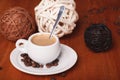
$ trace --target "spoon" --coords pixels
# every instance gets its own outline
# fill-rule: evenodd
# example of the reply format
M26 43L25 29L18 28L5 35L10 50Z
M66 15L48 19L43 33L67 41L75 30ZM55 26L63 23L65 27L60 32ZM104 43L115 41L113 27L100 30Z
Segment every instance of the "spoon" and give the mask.
M61 6L57 17L56 21L50 34L49 39L51 38L53 32L56 27L56 26L58 23L60 19L65 8L64 6Z

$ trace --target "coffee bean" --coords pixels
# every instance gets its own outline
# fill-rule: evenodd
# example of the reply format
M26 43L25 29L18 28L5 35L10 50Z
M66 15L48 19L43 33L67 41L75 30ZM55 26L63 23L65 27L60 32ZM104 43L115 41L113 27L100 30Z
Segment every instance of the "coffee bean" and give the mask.
M59 61L58 59L54 60L53 62L49 63L46 64L46 67L49 68L53 66L57 66Z
M2 67L0 67L0 70L2 70Z
M114 21L113 24L117 26L120 26L120 21Z
M28 57L28 54L27 53L23 53L22 52L21 57Z
M57 59L52 62L53 63L58 63L59 60Z
M52 64L51 63L47 63L46 66L48 68L52 67Z
M106 7L102 7L96 10L98 11L95 13L103 13L107 8Z
M49 80L57 80L57 79L53 77Z
M43 68L45 66L41 64L40 63L40 68Z
M93 8L87 11L89 12L87 13L94 14L98 11L97 10L96 8Z
M115 11L119 11L120 9L119 7L112 7L112 10Z
M120 30L119 28L118 33L120 36Z
M88 13L93 14L97 14L102 13L108 8L104 7L99 7L101 8L93 8L89 10L88 9Z
M58 64L59 63L54 63L53 66L57 66Z
M32 66L32 63L25 62L23 63L27 66Z
M21 59L22 63L23 61L26 66L31 66L32 65L31 61L32 61L29 57L27 53L23 53L22 52L21 57L23 57L23 59Z
M24 60L26 59L21 59L22 62L26 61Z
M52 62L53 66L57 66L59 61L57 58L56 60Z
M25 60L29 63L30 61L30 64L32 60L29 58L28 58Z
M60 75L61 77L65 77L66 75L66 73L61 73Z
M33 61L30 63L32 63L32 67L37 68L41 67L40 66L39 64Z
M84 15L83 18L88 18L88 15Z

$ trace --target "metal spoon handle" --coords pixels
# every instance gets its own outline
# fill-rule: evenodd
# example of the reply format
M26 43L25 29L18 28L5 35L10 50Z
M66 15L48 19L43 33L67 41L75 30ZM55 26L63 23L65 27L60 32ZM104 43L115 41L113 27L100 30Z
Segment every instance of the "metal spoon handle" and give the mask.
M51 38L53 32L56 27L56 26L58 23L64 10L66 8L63 6L61 6L57 17L56 21L50 34L49 39Z

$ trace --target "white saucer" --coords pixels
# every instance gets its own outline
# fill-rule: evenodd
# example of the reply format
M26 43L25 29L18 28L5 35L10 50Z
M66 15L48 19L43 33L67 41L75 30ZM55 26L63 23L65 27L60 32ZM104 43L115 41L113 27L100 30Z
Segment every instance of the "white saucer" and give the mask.
M77 59L77 53L71 48L70 47L63 44L61 44L62 49L62 53L60 57L59 58L59 64L56 66L54 66L50 68L43 67L45 68L40 68L26 67L22 61L21 60L21 56L19 55L23 52L21 52L15 48L11 53L10 56L10 60L13 66L17 69L21 71L29 74L38 75L51 75L60 73L65 71L69 69L76 63Z

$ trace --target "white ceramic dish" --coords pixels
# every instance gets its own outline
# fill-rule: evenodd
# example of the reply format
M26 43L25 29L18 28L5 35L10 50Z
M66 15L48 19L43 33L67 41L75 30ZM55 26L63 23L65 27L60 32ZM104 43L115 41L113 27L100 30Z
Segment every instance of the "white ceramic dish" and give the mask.
M71 48L70 47L63 44L61 44L62 49L61 53L62 52L59 58L59 62L57 66L54 66L50 68L43 67L45 68L40 68L26 67L22 61L21 60L22 57L19 55L23 53L21 52L15 48L11 53L10 56L10 61L15 68L23 72L34 75L51 75L60 73L65 71L69 69L76 63L77 59L77 53Z

